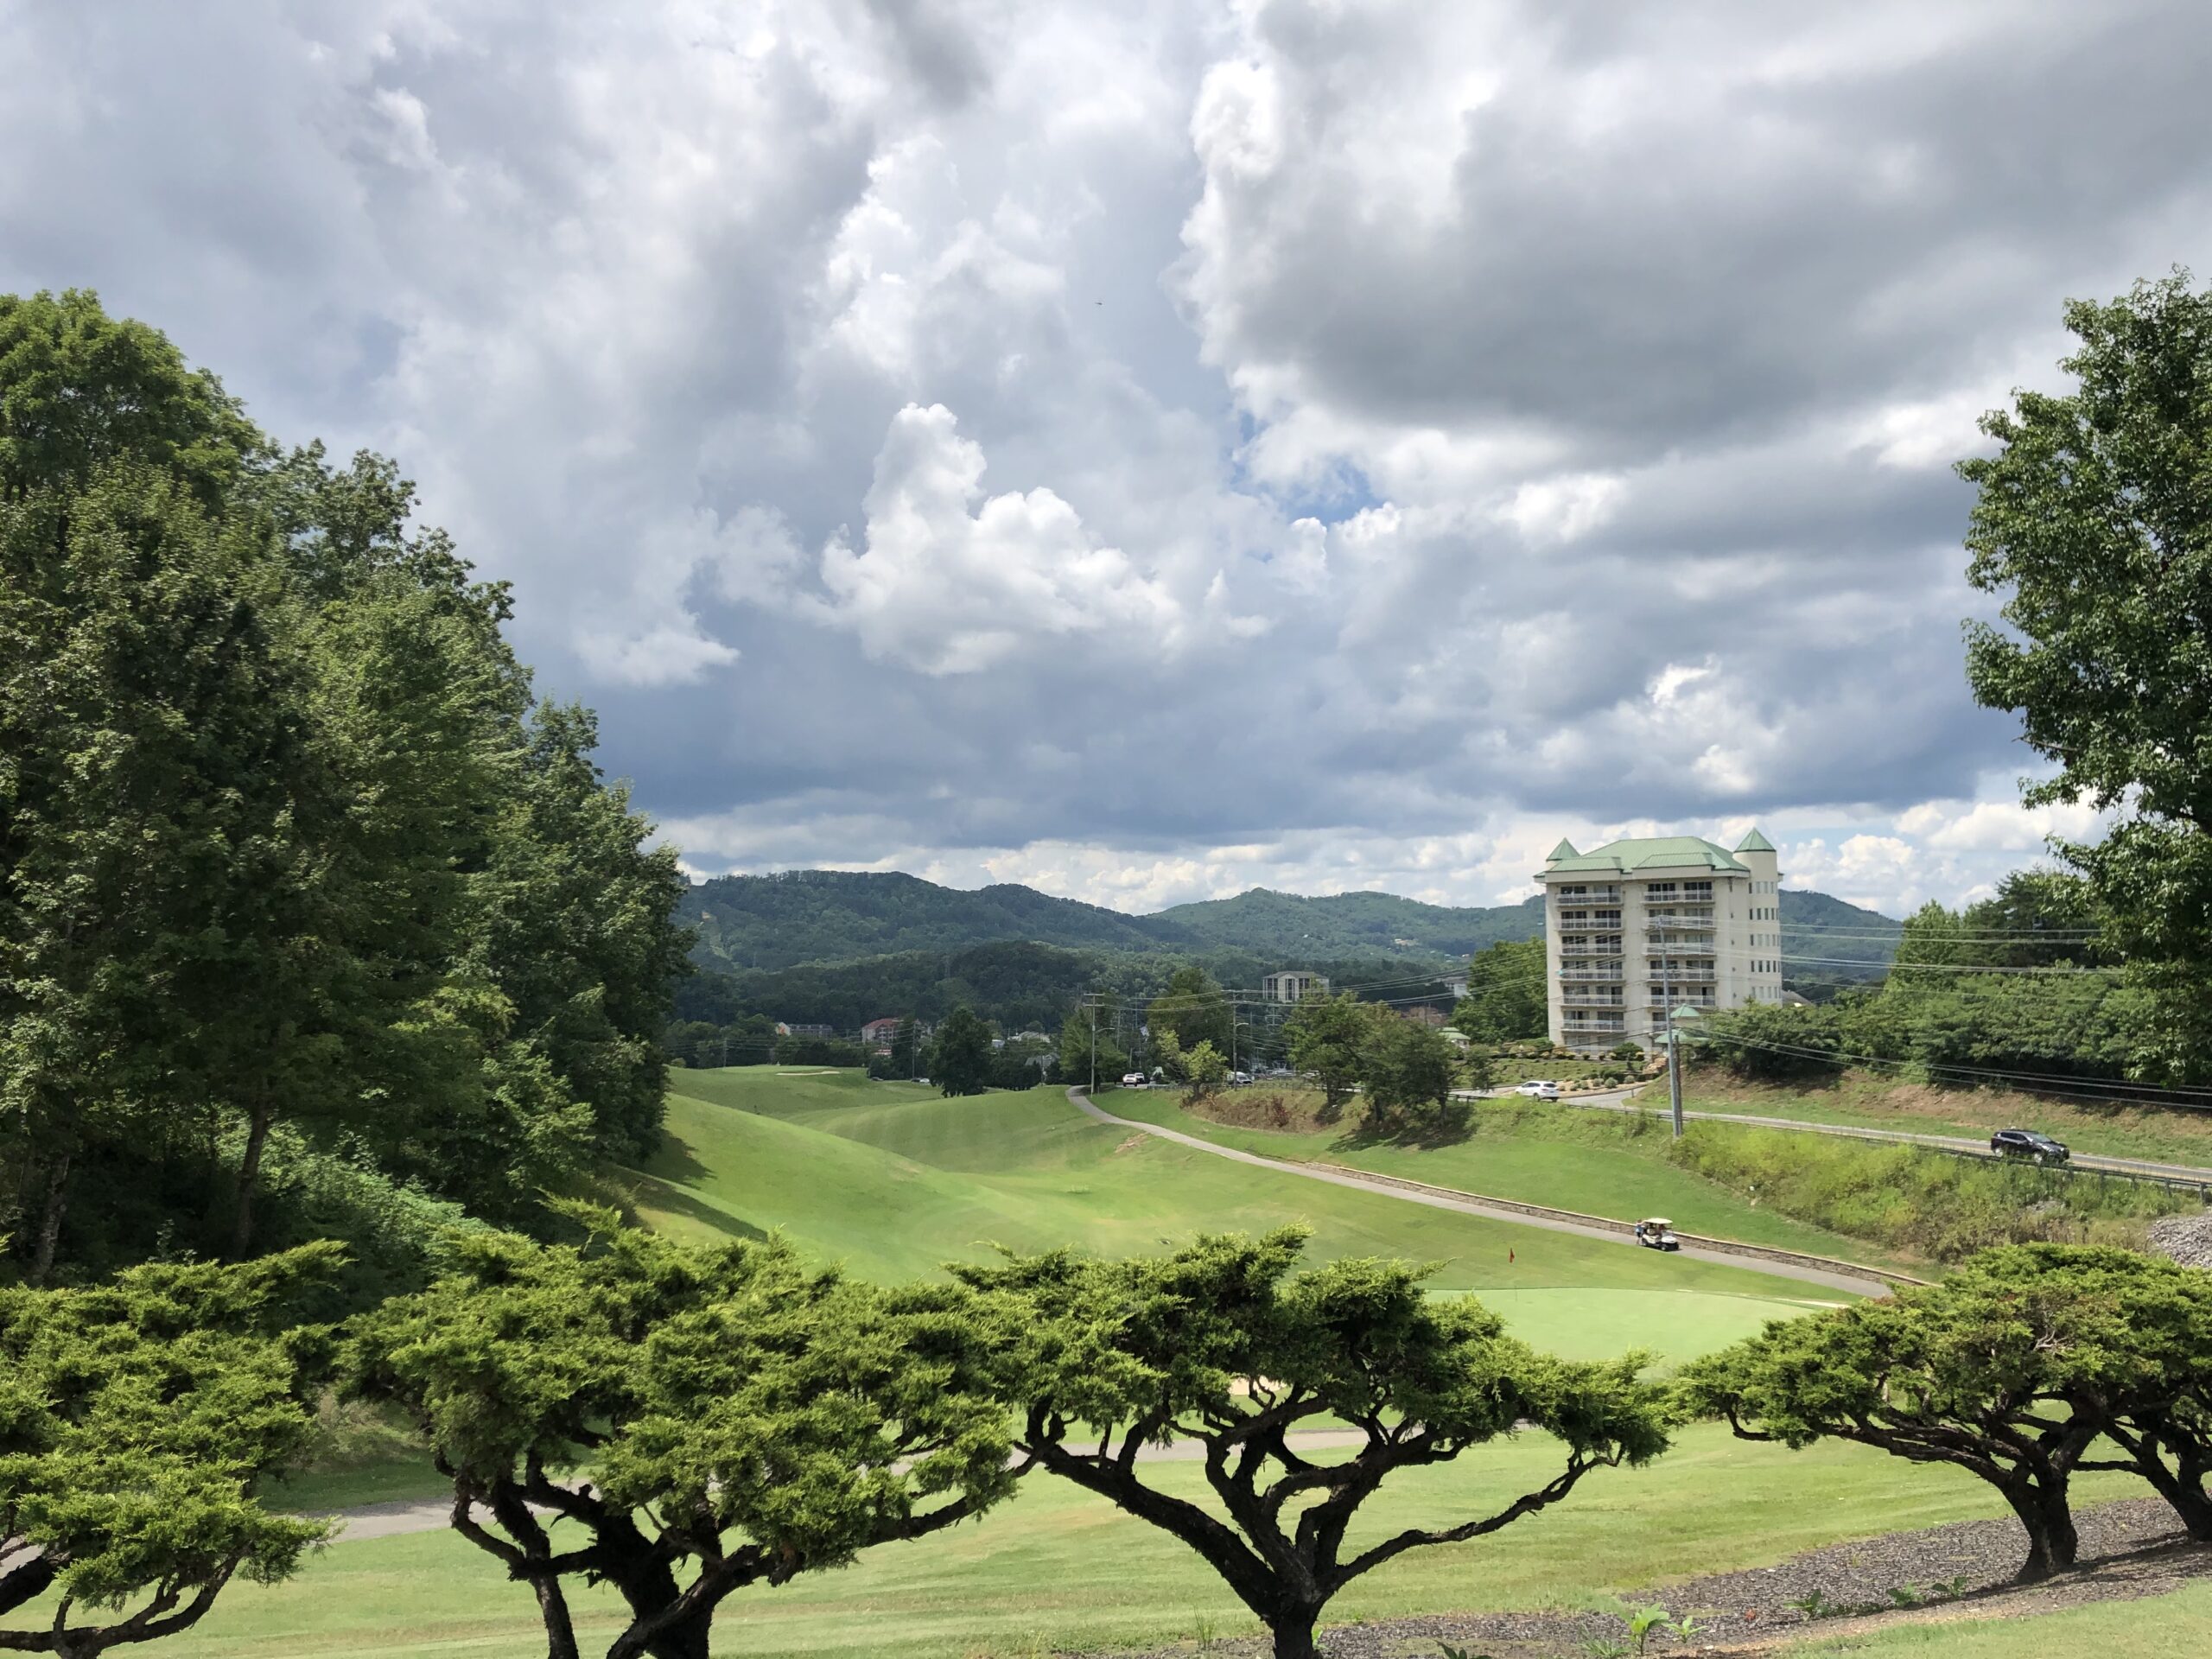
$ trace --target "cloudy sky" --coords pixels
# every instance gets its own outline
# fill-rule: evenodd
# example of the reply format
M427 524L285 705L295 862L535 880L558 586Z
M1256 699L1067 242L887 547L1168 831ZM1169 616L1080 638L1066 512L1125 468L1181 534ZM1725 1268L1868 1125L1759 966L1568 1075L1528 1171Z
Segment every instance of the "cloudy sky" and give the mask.
M1262 884L1309 893L1371 887L1452 903L1512 898L1558 836L1765 828L1796 884L1889 907L1970 893L2083 823L2013 805L2026 755L2012 718L1974 708L1961 675L1963 487L1949 469L2011 387L2057 383L2060 305L2183 264L2212 270L2212 175L2202 83L2212 16L2198 4L1480 5L1336 0L1053 5L1023 0L346 0L337 3L0 0L0 290L82 285L167 330L282 436L394 452L480 567L518 583L521 639L549 690L601 709L607 755L701 872L819 865L906 868L961 886L1007 879L1134 910Z

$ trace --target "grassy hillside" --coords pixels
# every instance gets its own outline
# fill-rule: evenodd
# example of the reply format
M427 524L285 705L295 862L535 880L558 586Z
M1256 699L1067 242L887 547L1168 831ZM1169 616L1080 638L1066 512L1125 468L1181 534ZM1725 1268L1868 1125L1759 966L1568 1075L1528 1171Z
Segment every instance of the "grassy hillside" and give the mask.
M1678 1359L1735 1338L1825 1293L1747 1269L1667 1258L1605 1242L1466 1217L1254 1168L1083 1119L1056 1089L946 1101L911 1085L862 1082L849 1074L779 1078L768 1067L683 1073L684 1095L671 1096L668 1148L633 1179L635 1207L650 1223L692 1237L781 1229L808 1251L875 1278L929 1274L948 1259L980 1259L998 1244L1027 1250L1068 1245L1111 1255L1168 1249L1199 1230L1258 1230L1293 1222L1313 1227L1314 1258L1371 1253L1440 1262L1439 1289L1478 1291L1531 1341L1562 1352L1593 1356L1637 1344Z
M1352 1584L1331 1606L1332 1624L1447 1610L1603 1606L1663 1599L1668 1580L1767 1562L1839 1540L2000 1513L1988 1486L1941 1465L1914 1469L1867 1449L1827 1444L1798 1453L1739 1444L1712 1427L1682 1432L1675 1450L1643 1470L1601 1472L1556 1510L1470 1544L1415 1551ZM1055 1653L1138 1649L1252 1632L1254 1623L1196 1557L1158 1531L1062 1483L1032 1475L1006 1506L937 1537L869 1552L855 1566L735 1596L718 1622L716 1652L756 1659L817 1659L861 1653L889 1659L1039 1659ZM280 1586L234 1586L202 1624L158 1647L162 1659L303 1659L373 1655L384 1659L534 1659L546 1651L530 1594L493 1560L448 1531L337 1545L310 1558L297 1580ZM1382 1527L1446 1524L1554 1471L1553 1448L1534 1435L1474 1452L1453 1465L1402 1473L1357 1538ZM2051 1655L2109 1652L2117 1659L2158 1659L2200 1651L2212 1624L2203 1594L2054 1618L2053 1632L2114 1633L2130 1618L2179 1641L2125 1637L2118 1646L2045 1646ZM2020 1645L1971 1638L1953 1648L1948 1625L1928 1631L1928 1649L1885 1637L1877 1650L1994 1656L2026 1650L2041 1623L1990 1627ZM613 1631L611 1590L577 1586L570 1593L587 1652L601 1651ZM1202 1471L1186 1464L1159 1466L1153 1477L1179 1494L1208 1502ZM2121 1477L2090 1476L2077 1484L2078 1502L2133 1493Z
M1440 1212L1254 1169L1087 1122L1055 1090L947 1102L904 1084L868 1084L846 1073L780 1077L760 1068L688 1073L672 1106L671 1152L634 1180L651 1217L674 1230L709 1237L780 1226L808 1250L872 1273L918 1273L997 1238L1019 1247L1066 1241L1095 1249L1155 1249L1201 1227L1253 1227L1302 1217L1316 1227L1315 1255L1372 1249L1444 1261L1443 1287L1478 1289L1532 1338L1568 1352L1605 1352L1643 1339L1679 1354L1738 1335L1805 1288L1759 1275ZM1449 1610L1603 1606L1663 1599L1669 1580L1766 1563L1840 1540L1999 1513L1991 1490L1955 1470L1911 1467L1866 1449L1828 1444L1794 1454L1696 1426L1648 1469L1604 1473L1543 1517L1462 1546L1411 1553L1352 1586L1331 1608L1333 1624ZM721 1620L716 1651L793 1659L865 1652L893 1659L957 1659L1143 1649L1249 1633L1252 1622L1196 1558L1162 1535L1065 1484L1033 1475L1003 1508L936 1538L870 1552L855 1567L735 1597ZM359 1655L527 1659L545 1650L531 1598L494 1561L448 1531L338 1544L313 1556L291 1584L234 1586L204 1623L162 1645L175 1659L311 1659ZM1531 1434L1395 1480L1361 1532L1459 1519L1551 1473L1556 1450ZM2162 1659L2205 1640L2212 1610L2190 1592L2131 1611L2177 1642L2138 1641L2102 1610L2050 1621L2125 1659ZM605 1586L572 1594L587 1651L603 1646L617 1624ZM1976 1633L1929 1631L1930 1655L2012 1652ZM1184 1463L1156 1469L1159 1484L1206 1503L1202 1471ZM2123 1478L2097 1474L2077 1483L2082 1503L2136 1491Z

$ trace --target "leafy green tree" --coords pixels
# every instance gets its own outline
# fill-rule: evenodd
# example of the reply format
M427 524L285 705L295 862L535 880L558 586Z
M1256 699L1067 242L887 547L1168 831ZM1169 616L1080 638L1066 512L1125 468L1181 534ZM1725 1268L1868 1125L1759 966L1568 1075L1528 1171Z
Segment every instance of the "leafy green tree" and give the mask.
M1219 1052L1226 1053L1231 1046L1233 1011L1223 991L1201 968L1185 965L1171 975L1166 989L1153 1000L1147 1011L1146 1026L1156 1040L1161 1033L1172 1033L1182 1050L1186 1052L1208 1041Z
M570 1583L607 1582L621 1595L629 1618L604 1650L610 1659L707 1659L715 1611L735 1590L844 1564L871 1545L925 1535L982 1511L1012 1490L1008 1429L995 1389L1007 1333L991 1303L950 1285L875 1289L807 1269L780 1243L739 1243L697 1251L578 1211L594 1230L588 1247L544 1247L510 1234L466 1241L457 1272L360 1319L344 1362L351 1391L402 1407L422 1429L454 1491L454 1528L534 1592L553 1659L575 1659L581 1651L567 1598Z
M2116 959L2097 942L2106 923L2087 880L2077 873L2036 868L2014 872L2002 878L1993 896L1968 906L1961 916L1965 931L1977 940L1976 959L2003 967L2047 967L2069 964L2108 965Z
M2063 364L2076 383L2068 393L2018 392L2012 410L1992 411L1981 423L1998 450L1958 467L1978 493L1967 538L1969 581L2003 599L2003 626L1968 625L1968 679L1980 702L2022 715L2026 742L2057 770L2024 794L2027 804L2085 802L2120 819L2103 841L2057 849L2087 880L2106 946L2126 957L2133 978L2152 995L2155 1017L2139 1063L2145 1071L2198 1080L2212 1071L2212 498L2204 439L2208 385L2212 384L2212 298L2180 270L2107 304L2069 302L2064 318L2080 346Z
M1227 1084L1230 1068L1226 1056L1217 1051L1210 1040L1201 1040L1197 1046L1180 1057L1182 1077L1186 1088L1186 1099L1193 1103L1220 1091Z
M1988 1251L1943 1284L1770 1325L1763 1335L1694 1364L1684 1376L1684 1397L1692 1410L1726 1420L1738 1436L1800 1447L1829 1437L1871 1446L1912 1461L1952 1463L1995 1486L2026 1529L2031 1547L2018 1579L2030 1582L2074 1565L2079 1544L2069 1500L2071 1478L2083 1469L2114 1466L2088 1460L2100 1438L2120 1426L2144 1453L2126 1465L2149 1476L2195 1526L2202 1523L2203 1452L2177 1423L2202 1367L2201 1350L2188 1346L2204 1332L2205 1294L2138 1253L2105 1249L2039 1244Z
M1469 962L1467 994L1454 1010L1452 1026L1471 1041L1489 1044L1544 1039L1548 1031L1545 942L1539 938L1522 941L1500 941L1475 954Z
M989 1081L995 1056L989 1028L973 1010L963 1007L954 1009L937 1032L931 1051L930 1075L945 1097L982 1094Z
M1840 1075L1846 1063L1840 1058L1840 1027L1834 1008L1754 1003L1705 1015L1696 1022L1697 1053L1700 1060L1717 1064L1738 1077L1757 1082L1795 1082L1828 1078Z
M1072 1086L1089 1087L1094 1079L1103 1088L1113 1085L1130 1069L1130 1058L1116 1041L1119 1008L1112 1001L1102 1001L1099 1004L1078 1006L1070 1010L1060 1027L1058 1060L1063 1078Z
M302 1294L337 1268L340 1252L327 1243L238 1266L158 1264L135 1268L101 1286L75 1290L0 1289L0 1618L53 1591L60 1601L33 1629L0 1629L0 1648L88 1659L111 1647L158 1640L196 1624L234 1578L267 1583L286 1577L327 1527L264 1509L258 1485L293 1465L311 1444L318 1376L315 1333L283 1328Z
M506 590L476 580L442 533L410 530L413 492L391 464L367 455L336 469L314 447L281 457L227 397L150 329L105 318L90 295L0 300L0 1217L34 1280L50 1274L73 1224L101 1266L181 1243L244 1255L257 1245L265 1155L281 1129L372 1154L384 1176L516 1222L536 1215L543 1192L581 1182L595 1152L635 1157L652 1144L665 1080L658 1040L684 943L669 915L682 887L669 854L643 850L649 828L593 767L588 715L533 704L528 673L505 644Z
M1360 1080L1366 1044L1374 1012L1346 992L1330 996L1305 998L1296 1004L1285 1026L1291 1068L1313 1077L1324 1090L1325 1109L1334 1112Z
M109 318L90 289L0 296L0 500L18 501L41 488L86 488L100 471L117 462L137 462L175 477L198 504L211 508L268 446L212 372L190 369L181 353L158 331L134 321Z
M1458 1053L1439 1031L1408 1019L1386 1014L1372 1020L1362 1052L1365 1122L1370 1128L1388 1133L1403 1130L1433 1134L1448 1126L1453 1106L1451 1093L1459 1068Z
M1666 1447L1660 1395L1637 1379L1639 1360L1570 1363L1538 1354L1503 1333L1502 1321L1471 1299L1427 1295L1422 1269L1381 1260L1345 1260L1293 1276L1304 1236L1288 1230L1263 1238L1208 1237L1166 1258L1102 1262L1058 1253L958 1272L972 1285L1017 1295L1030 1312L1018 1325L1013 1371L1020 1451L1033 1462L1164 1530L1198 1554L1270 1630L1277 1659L1314 1659L1314 1626L1332 1599L1352 1580L1412 1549L1481 1537L1562 1499L1593 1469L1643 1462ZM1446 1463L1526 1423L1559 1440L1560 1470L1546 1483L1484 1513L1437 1528L1373 1529L1347 1543L1360 1510L1396 1471ZM1178 1441L1198 1442L1213 1503L1198 1503L1147 1480L1139 1449ZM1291 1448L1287 1438L1302 1422L1351 1424L1362 1438L1348 1455L1312 1461Z

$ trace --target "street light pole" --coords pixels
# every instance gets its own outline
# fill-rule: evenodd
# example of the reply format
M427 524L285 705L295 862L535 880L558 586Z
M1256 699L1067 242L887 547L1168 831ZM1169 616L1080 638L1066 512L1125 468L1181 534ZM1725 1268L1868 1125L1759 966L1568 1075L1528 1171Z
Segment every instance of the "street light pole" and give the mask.
M1095 1098L1096 1089L1096 1076L1097 1005L1094 1000L1090 1004L1090 1084L1086 1097Z

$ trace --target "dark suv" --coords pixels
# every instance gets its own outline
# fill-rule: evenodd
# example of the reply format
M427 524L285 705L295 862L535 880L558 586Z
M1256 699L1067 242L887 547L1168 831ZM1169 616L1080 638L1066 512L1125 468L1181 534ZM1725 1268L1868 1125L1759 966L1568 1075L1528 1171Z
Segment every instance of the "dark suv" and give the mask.
M2005 1156L2029 1158L2038 1163L2066 1163L2071 1155L2063 1143L2041 1133L2017 1128L2005 1128L1993 1133L1989 1141L1992 1153Z

